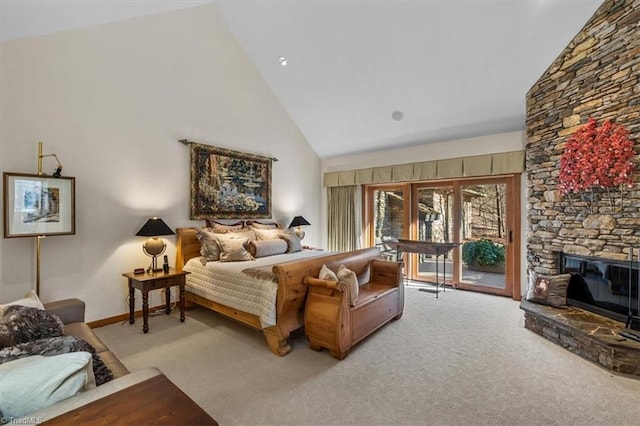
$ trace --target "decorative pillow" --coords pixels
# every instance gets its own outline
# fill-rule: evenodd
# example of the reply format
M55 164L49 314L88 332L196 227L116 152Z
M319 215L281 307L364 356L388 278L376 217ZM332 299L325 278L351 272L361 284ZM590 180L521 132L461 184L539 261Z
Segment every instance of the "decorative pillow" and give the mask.
M287 252L288 248L287 242L281 239L276 240L249 241L247 245L247 249L251 255L255 258L270 256L279 254L283 254Z
M44 307L38 296L35 291L31 290L26 294L24 298L15 301L0 305L0 317L6 308L13 305L18 305L31 307L39 309L44 311Z
M22 417L75 395L92 387L91 366L91 354L84 352L75 352L49 357L35 355L0 365L0 409L3 419L8 422L15 418Z
M549 276L537 275L535 272L531 271L529 278L528 288L526 300L536 303L543 304L555 307L561 307L566 306L566 298L569 282L571 278L571 274L566 274Z
M243 228L245 229L229 231L225 234L228 236L229 235L244 237L250 240L254 240L258 239L256 237L255 230L251 228Z
M302 250L302 245L301 240L294 232L288 231L284 231L280 233L279 237L286 241L288 248L287 252L291 253L298 252Z
M219 260L220 255L220 251L217 240L217 235L209 228L196 228L196 236L201 244L201 248L200 252L201 256L201 262L204 264L209 261L215 261Z
M210 219L206 219L205 222L207 227L211 228L214 232L223 233L227 232L240 230L244 228L244 222L240 221L233 223L228 224L226 223L219 222L215 220Z
M34 355L51 356L74 352L87 352L91 354L93 359L92 366L93 375L96 385L98 386L113 379L113 374L98 355L94 347L84 340L73 336L61 336L55 337L40 339L19 344L9 347L0 350L0 364L4 364L15 360Z
M355 302L357 301L359 294L359 288L358 279L356 273L348 269L345 265L341 264L336 275L338 279L339 283L346 285L349 291L349 302L350 306L355 306Z
M17 305L12 305L5 310L0 325L0 348L13 346L22 343L44 338L62 336L64 333L64 326L61 320L56 315L45 310L29 307Z
M338 277L337 277L336 273L335 273L325 265L323 265L319 273L318 278L323 280L332 281L338 281Z
M221 251L220 256L220 262L243 261L253 260L253 258L245 247L249 240L248 238L242 237L231 237L227 238L220 238L218 239Z
M247 221L247 225L253 228L258 229L279 229L281 228L279 224L274 222L267 223L263 223L258 221Z
M279 239L280 234L284 231L278 229L252 229L255 233L257 241L258 240L268 240Z
M374 261L370 261L363 269L359 275L358 276L358 283L359 285L363 285L369 283L370 279L371 267L371 263Z
M201 262L204 266L208 261L216 261L220 260L220 255L222 250L220 244L220 238L225 238L231 236L235 238L246 238L250 240L255 240L256 237L252 229L244 229L222 232L223 233L215 232L210 228L198 228L196 231L196 236L201 244Z

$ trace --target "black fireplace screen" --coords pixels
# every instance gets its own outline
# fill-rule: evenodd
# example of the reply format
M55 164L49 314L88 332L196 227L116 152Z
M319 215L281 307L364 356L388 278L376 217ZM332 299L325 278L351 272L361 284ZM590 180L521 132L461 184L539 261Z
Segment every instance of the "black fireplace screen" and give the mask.
M629 316L638 316L638 262L628 261L621 261L560 253L559 273L573 273L567 293L567 303L609 317L622 322L626 322ZM631 328L638 329L640 324L634 321Z

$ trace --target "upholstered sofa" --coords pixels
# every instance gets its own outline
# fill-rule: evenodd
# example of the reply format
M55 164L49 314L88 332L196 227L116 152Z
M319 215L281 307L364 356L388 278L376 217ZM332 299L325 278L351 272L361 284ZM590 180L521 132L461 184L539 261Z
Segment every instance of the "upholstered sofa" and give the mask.
M85 303L81 300L73 298L44 304L46 310L58 316L64 324L65 334L74 336L83 339L96 349L96 351L103 362L111 371L114 379L121 377L129 373L126 368L92 330L85 322Z
M64 324L64 334L83 339L96 349L98 355L102 361L111 371L113 375L113 379L99 386L90 389L28 414L24 418L11 419L13 423L23 424L46 421L99 399L160 374L159 370L152 368L141 370L131 373L100 339L84 321L85 315L85 303L78 299L68 299L44 304L45 310L58 316ZM5 363L4 367L11 367L11 363L21 361L21 360ZM31 376L27 379L31 382Z

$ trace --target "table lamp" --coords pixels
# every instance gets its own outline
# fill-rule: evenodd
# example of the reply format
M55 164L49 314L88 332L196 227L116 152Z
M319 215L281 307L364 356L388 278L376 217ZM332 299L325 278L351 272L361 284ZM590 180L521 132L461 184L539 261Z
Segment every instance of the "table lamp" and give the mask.
M311 225L304 217L300 216L295 216L289 226L289 228L295 228L294 232L300 239L301 240L305 237L305 232L299 227L303 226L307 226Z
M162 270L162 268L157 268L157 257L163 254L166 249L166 242L163 240L158 238L158 236L170 235L174 235L174 233L162 219L157 217L149 218L142 228L136 233L136 236L141 236L150 237L143 245L143 252L152 258L152 263L149 269L154 272Z

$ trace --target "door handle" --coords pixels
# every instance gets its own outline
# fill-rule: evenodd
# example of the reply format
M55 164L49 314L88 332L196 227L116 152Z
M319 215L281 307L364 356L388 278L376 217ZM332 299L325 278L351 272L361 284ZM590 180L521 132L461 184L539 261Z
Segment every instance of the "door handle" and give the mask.
M513 243L513 231L511 230L509 230L509 234L508 241L509 243Z

